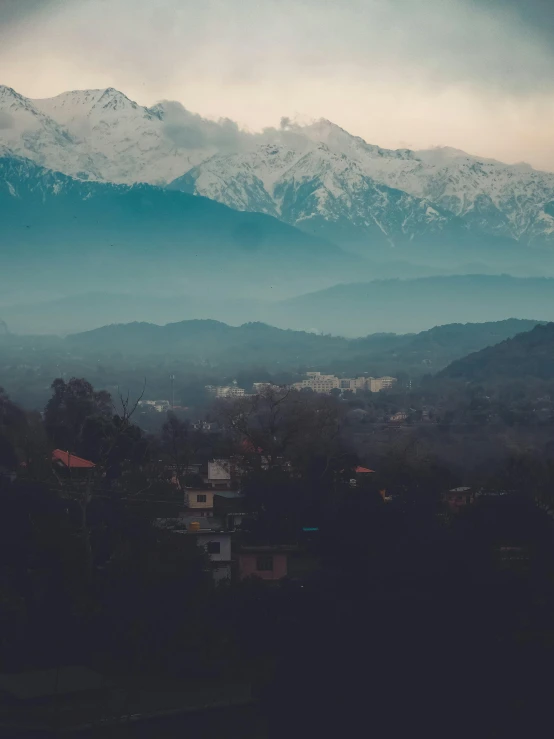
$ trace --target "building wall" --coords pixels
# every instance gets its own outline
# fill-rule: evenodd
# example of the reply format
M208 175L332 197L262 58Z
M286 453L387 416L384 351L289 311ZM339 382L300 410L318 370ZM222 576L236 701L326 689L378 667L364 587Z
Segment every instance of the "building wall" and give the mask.
M188 508L202 510L209 509L213 509L214 501L214 491L199 489L201 490L186 490L184 498L185 504ZM197 495L204 495L206 499L204 503L197 500Z
M370 384L370 388L371 392L378 392L382 390L391 388L394 384L396 382L396 378L388 376L377 378L371 378Z
M205 550L209 542L219 542L220 546L220 553L207 553L212 562L230 562L231 558L231 539L230 534L219 532L202 532L194 534L196 536L198 545L204 547Z
M247 577L254 575L264 580L278 580L287 576L287 554L283 553L272 553L274 554L259 552L261 553L242 553L238 555L239 571L239 576L241 580ZM273 571L257 570L257 560L258 556L273 556Z
M208 480L209 484L229 485L231 477L230 472L230 460L215 460L212 462L208 462Z

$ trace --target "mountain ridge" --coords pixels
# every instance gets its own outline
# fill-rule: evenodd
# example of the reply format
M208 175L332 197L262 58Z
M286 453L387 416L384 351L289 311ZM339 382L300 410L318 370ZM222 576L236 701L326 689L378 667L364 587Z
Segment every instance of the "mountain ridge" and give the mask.
M188 192L217 200L239 210L267 213L304 229L349 244L357 249L402 247L424 249L429 240L443 247L451 242L466 250L474 241L477 249L487 249L492 239L512 248L549 247L554 246L554 173L542 172L520 164L510 165L445 147L418 152L407 149L389 150L370 144L325 119L303 126L284 120L280 127L257 133L242 132L232 121L210 121L192 113L177 103L165 101L150 107L142 106L113 88L68 92L49 99L31 100L6 87L0 87L0 112L6 119L0 130L0 145L15 153L29 157L46 167L79 177L128 184L141 181L188 188ZM289 159L275 182L270 182L274 147L281 147Z
M54 294L65 285L78 284L86 277L88 290L129 287L135 291L142 289L145 295L156 291L205 294L204 284L210 284L216 298L223 293L233 295L274 292L294 292L294 286L332 284L343 275L351 278L360 268L360 263L328 241L308 235L283 222L264 214L237 212L218 202L141 183L131 186L76 179L40 166L23 157L0 157L0 258L3 268L0 272L4 303L11 288L30 294L49 283Z

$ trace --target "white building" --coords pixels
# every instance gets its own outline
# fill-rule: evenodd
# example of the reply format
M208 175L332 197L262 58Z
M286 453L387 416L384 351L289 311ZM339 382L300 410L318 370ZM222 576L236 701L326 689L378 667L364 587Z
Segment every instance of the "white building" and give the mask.
M198 546L203 548L208 557L211 574L215 582L231 579L231 532L223 531L214 519L198 518L187 516L182 516L176 519L157 519L156 526L180 534L194 537Z
M209 392L213 394L218 398L229 398L240 397L245 396L246 393L244 389L234 384L229 386L205 386L205 389Z
M231 484L231 464L229 460L215 460L208 462L208 473L205 482L213 488L219 488L224 487L229 488Z

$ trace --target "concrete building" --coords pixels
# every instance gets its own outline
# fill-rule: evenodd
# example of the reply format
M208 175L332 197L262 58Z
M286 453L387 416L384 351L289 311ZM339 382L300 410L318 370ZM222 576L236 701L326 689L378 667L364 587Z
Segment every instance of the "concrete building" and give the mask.
M188 515L183 515L176 519L174 518L159 519L155 522L157 526L181 535L193 536L198 546L203 548L209 560L210 571L215 582L231 579L231 533L222 529L217 519L199 518Z
M336 387L342 391L350 391L355 392L367 390L374 392L378 392L382 390L391 388L397 380L395 378L387 376L378 378L369 377L345 378L340 378L334 375L324 375L319 372L308 372L306 379L294 384L293 388L299 390L306 388L311 388L314 392L328 394Z
M207 464L207 476L204 481L213 488L230 488L231 484L231 464L230 460L213 460Z
M377 378L369 378L369 388L371 392L381 392L379 391L392 388L396 382L396 378L388 376Z
M189 512L202 517L210 516L213 514L214 502L214 490L206 489L186 489L184 495L184 503Z
M235 384L228 386L213 386L209 385L205 386L205 389L212 394L217 398L231 398L242 397L246 395L245 389L239 387Z

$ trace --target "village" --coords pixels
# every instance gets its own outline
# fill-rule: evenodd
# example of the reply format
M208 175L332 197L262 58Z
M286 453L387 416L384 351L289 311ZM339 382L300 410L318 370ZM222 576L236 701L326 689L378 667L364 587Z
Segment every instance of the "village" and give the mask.
M286 579L300 583L321 569L321 550L317 542L319 527L306 520L293 540L279 543L253 539L250 524L257 514L248 500L242 485L242 477L247 473L246 458L239 455L229 459L213 459L204 464L187 463L184 467L162 459L157 470L180 496L180 502L161 500L155 502L156 514L154 521L156 527L177 536L186 536L192 538L205 555L208 570L215 584L239 582L251 577L266 582L275 582ZM465 486L444 491L440 496L441 504L435 515L444 524L480 500L509 495L504 491L491 491ZM368 483L375 470L356 464L352 470L343 470L335 476L334 492L338 503L337 511L347 510L349 494L353 499L360 494L372 499L372 486ZM52 452L52 463L55 474L70 481L73 487L85 486L94 482L97 467L94 463L63 450L57 449ZM384 504L402 505L402 499L382 488L376 491ZM290 463L283 459L276 459L276 466L288 474L293 473ZM268 471L270 462L262 454L261 461L262 469ZM182 481L192 479L196 481L195 486L186 486ZM254 451L245 444L245 452Z

